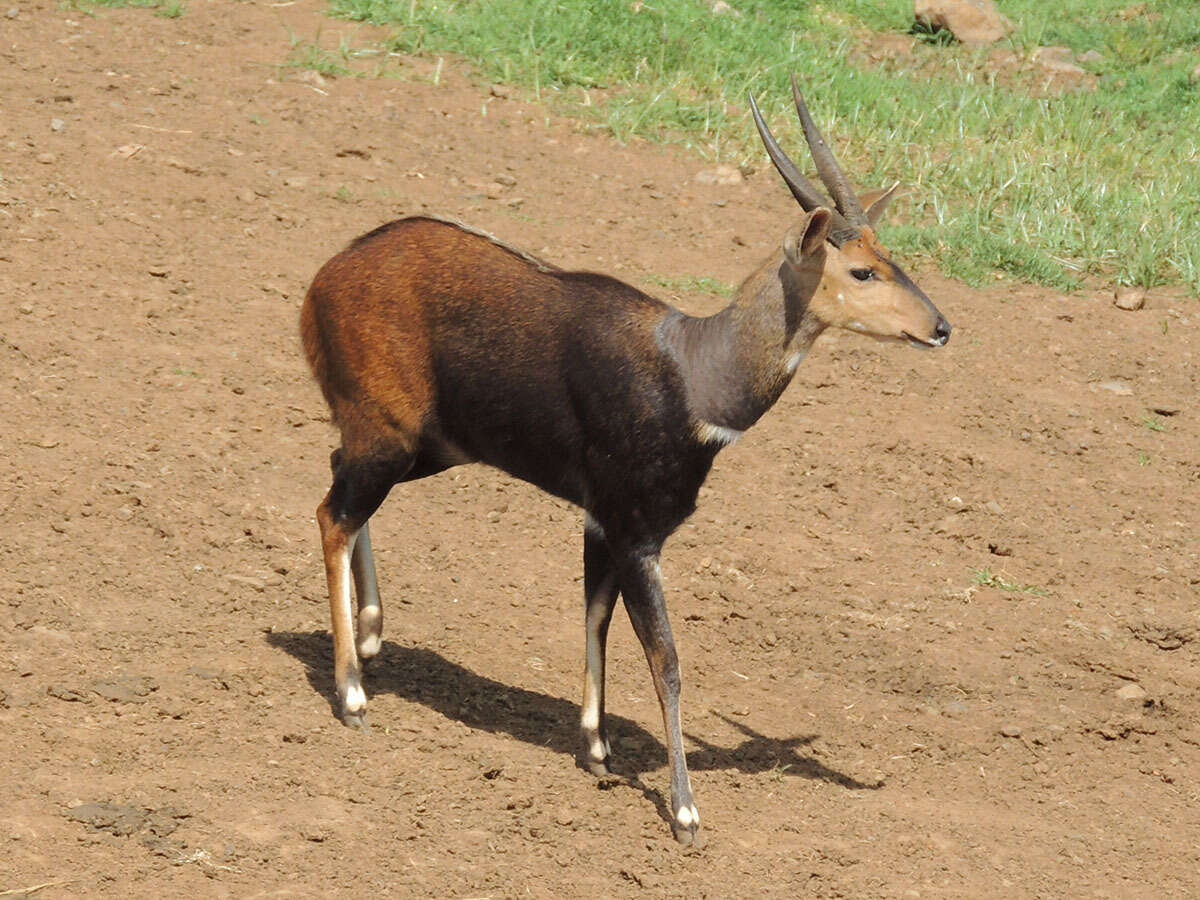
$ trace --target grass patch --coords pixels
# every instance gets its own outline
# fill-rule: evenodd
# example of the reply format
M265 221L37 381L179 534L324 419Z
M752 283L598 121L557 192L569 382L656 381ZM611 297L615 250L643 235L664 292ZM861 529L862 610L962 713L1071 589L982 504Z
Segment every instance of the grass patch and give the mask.
M985 567L974 571L973 580L976 585L993 588L1007 592L1027 593L1040 596L1045 595L1046 591L1034 585L1022 585L1006 580L1002 574L992 572L989 568Z
M905 222L882 230L895 250L929 256L951 274L979 284L998 272L1067 289L1085 275L1141 285L1184 284L1200 291L1200 137L1194 125L1200 116L1200 22L1192 0L1106 0L1006 0L1004 10L1019 26L1003 46L1026 58L1037 46L1061 44L1078 53L1095 50L1101 59L1088 63L1096 89L1048 95L1035 67L1023 66L1014 77L998 76L985 50L920 38L911 57L872 60L865 50L880 33L909 34L912 28L910 0L853 0L801 3L788 0L735 1L736 15L713 15L703 0L640 3L627 0L567 0L552 7L533 0L417 3L413 0L331 0L334 15L395 27L389 47L404 53L459 53L474 61L488 79L523 85L532 98L566 109L623 140L634 136L679 141L703 157L767 166L745 106L746 91L753 90L781 140L800 160L802 142L786 89L787 72L795 70L826 135L859 185L872 188L899 179L912 186Z
M1146 429L1157 432L1165 432L1166 426L1162 419L1154 415L1146 415L1141 421L1141 425Z
M167 18L180 18L186 11L186 4L179 0L69 0L63 5L89 15L93 15L96 8L120 8L127 7L151 9L156 16Z
M708 276L696 277L671 277L654 274L648 274L645 279L658 286L679 293L699 293L713 296L732 297L735 290L734 286L725 283L717 279Z

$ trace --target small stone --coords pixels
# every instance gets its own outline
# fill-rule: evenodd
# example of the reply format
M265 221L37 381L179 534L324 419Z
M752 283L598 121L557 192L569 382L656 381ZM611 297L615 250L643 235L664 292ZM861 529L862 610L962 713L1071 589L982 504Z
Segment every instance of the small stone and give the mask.
M1129 396L1133 394L1133 388L1127 383L1118 379L1108 380L1109 381L1098 382L1093 385L1094 389L1107 391L1122 396Z
M60 118L52 118L50 124L51 131L60 132L64 129L66 124L64 120Z
M492 84L490 87L490 92L493 97L503 99L507 99L511 97L513 92L512 86L500 84Z
M1145 303L1147 293L1145 288L1134 286L1118 286L1114 292L1114 305L1119 309L1132 311L1142 309Z
M1000 734L1007 738L1019 738L1022 733L1022 729L1018 726L1011 724L1003 726L1000 730Z
M239 191L237 196L239 200L245 203L251 203L255 201L257 196L254 190L246 188L240 191Z
M228 581L251 588L256 591L261 592L265 590L266 586L264 582L260 579L248 576L234 575L226 575L225 577Z
M515 177L509 174L503 173L495 176L494 181L499 184L505 187L512 187L516 185L517 181Z
M486 188L486 196L490 199L498 199L504 193L504 186L498 182L494 181L488 184Z
M1147 692L1137 683L1131 682L1121 687L1115 692L1117 697L1123 700L1139 700L1147 697Z
M36 159L39 164L48 165L55 163L57 159L56 154L48 152L44 152L37 155Z
M694 180L700 184L736 185L744 182L744 178L738 167L722 164L710 169L706 169L697 173Z
M994 500L989 500L985 505L986 510L991 513L998 516L1003 516L1005 512L1002 506Z
M17 18L20 12L19 8L14 6L9 8L6 13L6 17L9 19L13 19Z

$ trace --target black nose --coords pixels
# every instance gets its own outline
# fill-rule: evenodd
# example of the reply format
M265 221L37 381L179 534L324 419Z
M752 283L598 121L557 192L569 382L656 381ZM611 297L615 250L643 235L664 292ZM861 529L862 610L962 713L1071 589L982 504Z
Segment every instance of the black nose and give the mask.
M948 342L952 329L950 324L944 317L939 315L935 330L936 342L938 346L943 346Z

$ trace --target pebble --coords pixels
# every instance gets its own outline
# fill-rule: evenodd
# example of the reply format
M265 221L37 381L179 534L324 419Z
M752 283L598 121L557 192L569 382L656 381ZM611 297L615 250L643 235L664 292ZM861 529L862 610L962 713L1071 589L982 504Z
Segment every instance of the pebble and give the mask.
M497 181L493 181L488 184L486 188L486 196L490 199L498 199L504 193L504 186Z
M1144 288L1129 286L1118 286L1114 293L1114 305L1119 309L1131 311L1142 309L1145 303L1147 293Z
M1095 388L1113 393L1119 396L1129 396L1133 394L1133 391L1129 384L1117 379L1095 383Z
M744 182L744 178L738 168L727 164L722 164L710 169L706 169L697 173L694 180L700 184L736 185Z
M52 118L50 124L51 131L60 132L64 129L66 124L64 120L60 118Z
M48 152L38 153L36 158L37 162L41 164L47 165L55 163L57 159L56 154Z
M1115 692L1117 697L1124 700L1138 700L1146 697L1147 693L1141 686L1136 683L1131 682L1121 687Z
M1019 738L1022 733L1022 729L1018 726L1010 724L1001 727L1000 732L1001 735L1007 738Z
M513 89L510 85L495 84L490 85L490 92L492 96L503 99L506 99L512 96Z
M6 17L9 19L13 19L17 18L20 12L19 8L14 6L9 8L6 13Z

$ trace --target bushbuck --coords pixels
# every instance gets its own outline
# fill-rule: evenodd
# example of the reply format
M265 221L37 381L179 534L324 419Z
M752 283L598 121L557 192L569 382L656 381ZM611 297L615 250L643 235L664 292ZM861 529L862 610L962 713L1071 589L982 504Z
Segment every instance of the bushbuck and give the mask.
M711 317L692 317L620 281L600 274L566 271L460 223L429 217L400 218L358 238L319 269L300 313L303 347L342 440L332 455L332 486L317 510L331 605L335 683L340 713L345 723L366 728L361 663L380 651L382 614L367 522L394 486L474 461L489 464L584 509L585 664L581 716L581 763L595 774L608 773L611 751L605 723L605 647L611 615L620 595L646 655L665 725L673 832L685 844L696 841L699 825L681 735L679 667L660 580L660 548L691 513L715 456L773 407L816 337L830 327L936 348L948 341L950 324L879 243L872 227L893 192L883 192L864 209L816 128L793 77L794 100L817 170L832 198L832 205L779 147L751 95L752 115L770 158L804 211L772 252L742 283L729 306Z

